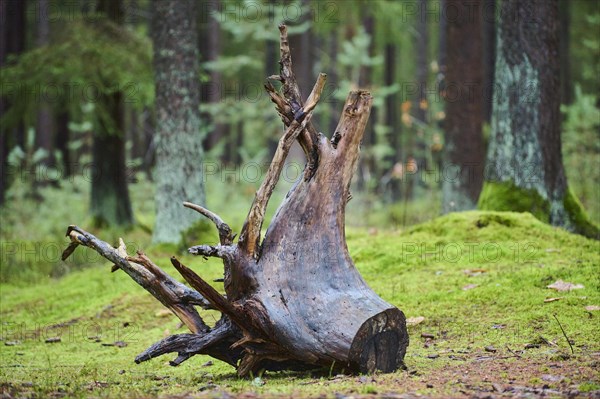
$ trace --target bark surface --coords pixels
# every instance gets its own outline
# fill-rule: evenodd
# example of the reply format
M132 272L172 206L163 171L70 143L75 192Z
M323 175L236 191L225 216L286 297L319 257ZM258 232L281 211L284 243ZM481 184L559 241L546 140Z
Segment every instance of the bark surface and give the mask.
M177 365L196 354L207 354L233 365L243 377L264 370L302 370L320 367L349 372L392 372L402 367L408 341L405 316L399 309L383 300L370 289L352 262L345 241L345 209L349 196L350 181L355 171L364 129L368 120L373 97L366 91L355 91L350 93L344 105L341 118L330 139L316 132L310 121L325 85L326 76L322 73L304 103L293 74L286 26L280 27L280 74L268 78L282 83L279 91L267 82L266 88L285 127L264 180L259 188L237 241L230 227L217 215L198 205L186 202L184 206L200 213L214 223L219 232L219 245L197 245L189 249L191 254L219 257L224 261L224 296L189 268L172 257L171 262L192 288L182 285L167 275L140 252L136 257L129 257L123 244L116 249L76 226L70 226L67 234L72 241L62 257L67 258L79 245L88 246L115 264L114 270L121 269L176 314L192 333L171 336L155 344L137 357L136 362L146 361L162 354L174 352L178 355L170 364ZM261 233L266 208L291 146L296 140L300 141L307 157L304 174L282 202L263 239ZM208 327L196 310L197 306L219 310L223 316L213 328Z
M578 201L569 190L563 165L561 149L560 76L558 0L533 0L529 2L506 0L501 3L501 16L498 26L495 96L490 143L488 150L485 183L479 201L480 209L508 211L527 211L544 221L590 237L600 238L598 227L591 223Z
M447 170L444 176L442 187L443 193L442 209L444 213L475 209L483 182L485 154L482 131L483 115L483 101L482 94L483 68L481 5L462 0L447 0L448 7L455 10L460 17L451 19L446 22L446 37L447 41L446 58L447 65L445 98L446 102L446 117L444 121L446 146L445 167L452 170Z
M153 28L154 60L156 88L156 133L155 137L156 155L155 177L157 185L156 196L156 205L157 213L153 236L153 242L169 242L176 243L181 240L181 233L191 227L198 219L195 215L191 215L182 208L180 204L184 199L204 204L204 181L202 171L203 150L200 129L200 88L198 76L199 64L197 32L195 16L196 2L154 1L153 6Z

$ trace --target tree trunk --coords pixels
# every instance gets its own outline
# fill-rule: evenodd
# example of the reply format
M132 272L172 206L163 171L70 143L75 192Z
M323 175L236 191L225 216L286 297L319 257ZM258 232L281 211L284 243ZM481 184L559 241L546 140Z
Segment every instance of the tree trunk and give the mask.
M496 0L485 0L482 2L483 34L483 107L482 106L484 122L489 124L491 121L494 93L494 75L496 56Z
M565 104L569 104L573 103L574 91L570 63L571 59L570 54L570 16L571 6L570 1L564 0L559 0L560 36L560 48L559 52L560 56L560 63L561 73L560 77L561 85L561 103Z
M397 165L401 165L402 157L401 150L402 136L401 127L398 122L397 113L397 99L398 97L396 93L392 93L385 98L385 121L386 126L389 130L388 137L388 141L392 150L391 154L388 159L390 165L389 180L389 185L391 193L391 198L394 202L401 199L400 180L401 176L397 176L396 170ZM395 84L396 54L396 45L392 43L388 43L385 47L385 74L384 78L386 87Z
M219 216L199 206L189 203L183 204L209 218L219 230L220 244L215 246L201 245L190 248L192 254L223 258L225 298L191 270L172 257L172 264L196 291L190 289L168 276L140 252L137 257L128 257L123 243L116 249L73 225L66 231L72 242L63 254L63 259L69 256L79 244L91 247L115 264L112 270L122 269L176 314L193 333L170 336L155 344L137 357L135 362L141 362L166 353L177 352L179 356L170 364L177 365L196 354L207 354L235 366L241 376L254 375L261 370L300 370L318 367L349 372L391 372L401 367L408 343L405 316L399 309L384 301L367 286L351 260L345 241L345 210L351 179L356 167L361 142L373 99L366 91L351 92L346 100L340 121L330 140L321 134L312 137L311 117L325 84L325 75L321 74L306 102L301 101L300 92L293 74L286 27L281 25L281 72L276 78L283 83L282 93L276 91L270 83L265 86L286 128L265 177L256 195L236 244L232 230ZM261 241L261 229L268 201L277 183L292 143L300 138L304 131L315 147L305 155L317 160L317 164L307 163L303 176L284 199ZM213 328L206 327L193 305L220 310L223 316Z
M313 42L312 29L310 28L297 35L290 36L290 45L292 50L296 52L297 56L296 68L299 88L306 95L310 90L310 83L313 79L312 66L313 68ZM312 20L312 11L309 4L309 0L301 0L303 9L304 11L300 20L296 19L298 24L309 22Z
M7 56L12 54L15 55L22 53L25 48L26 26L26 7L27 3L24 1L0 1L0 11L2 14L2 22L0 26L0 67L4 66L7 60ZM8 156L13 147L18 146L25 151L25 131L22 121L16 127L9 129L3 128L0 132L0 205L4 203L5 199L5 195L10 183L10 174L8 162ZM0 111L3 115L8 109L11 106L6 98L0 98Z
M442 186L443 198L442 207L443 213L475 209L483 181L483 174L485 155L482 133L483 114L482 109L482 40L481 3L473 3L468 0L447 0L447 5L457 12L458 18L447 20L447 51L446 94L445 143L445 171Z
M376 174L376 166L373 154L367 152L359 161L357 177L357 190L368 190L368 181L373 174ZM365 32L369 37L368 56L370 58L374 57L375 47L375 18L371 13L370 8L363 5L362 11L363 15L362 22ZM371 149L376 144L375 127L376 120L375 109L371 110L371 116L365 129L363 140L363 145L367 148ZM373 82L373 68L369 65L362 65L359 72L359 87L365 89L370 89Z
M558 0L537 0L529 2L514 0L503 0L497 38L496 89L492 126L491 140L488 150L485 181L479 201L480 209L507 211L526 211L532 213L541 220L592 237L599 237L598 228L591 223L575 196L568 188L561 155L560 77Z
M114 123L118 126L118 132L111 131L109 126L101 126L100 133L94 134L92 146L92 156L94 171L92 179L91 202L91 212L96 226L111 226L118 225L127 226L133 223L133 215L127 185L127 180L124 129L125 121L122 103L122 98L120 92L102 99L103 103L107 105Z
M439 29L438 58L438 63L440 76L439 80L443 79L446 71L447 53L447 37L446 39L448 18L444 13L447 12L447 0L440 0L439 6L441 11L440 20L438 28Z
M37 112L35 138L35 151L43 151L43 155L39 160L39 165L43 167L48 167L53 166L54 162L53 145L53 128L54 120L52 112L51 104L43 100ZM49 42L50 37L49 4L49 0L37 0L36 11L37 32L36 33L36 45L39 47L46 46ZM36 181L34 186L45 183L40 181Z
M418 168L426 169L426 161L425 154L426 148L423 125L427 125L427 112L428 106L426 92L428 81L428 62L429 36L427 18L428 3L427 0L419 0L416 25L417 39L417 43L416 56L417 60L416 79L418 84L414 116L418 122L414 129L408 136L407 145L407 157L404 178L405 183L404 190L404 198L405 202L413 198L415 186L419 181ZM416 165L411 168L410 164Z
M9 146L9 135L7 129L1 128L0 133L0 207L5 203L5 194L9 184L8 180L9 176L8 164ZM5 23L0 24L0 68L5 65L8 52L8 43L7 24ZM2 96L0 96L0 114L4 115L8 108L7 100ZM7 12L8 8L6 1L0 1L0 14L4 16Z
M156 159L155 178L157 183L156 200L156 220L153 237L153 242L180 242L182 232L188 229L199 218L190 216L179 204L186 199L192 199L196 202L204 203L204 182L202 172L203 148L200 134L199 95L199 84L197 74L199 70L195 2L181 1L154 1L153 21L154 62L156 77L156 113L157 117L156 142Z
M143 117L142 125L143 135L143 146L144 150L143 163L143 168L148 180L153 181L152 170L155 164L155 146L154 142L155 120L155 116L150 108L144 108L142 115Z
M93 162L95 173L92 180L91 199L91 212L97 226L110 225L118 225L127 226L133 223L133 217L130 199L128 194L126 165L125 134L126 129L123 98L121 91L111 94L103 95L100 100L109 117L99 123L98 131L94 132L92 148ZM122 25L124 21L124 12L122 0L100 0L97 4L97 10L116 24Z
M55 147L61 155L62 169L61 177L64 178L71 176L73 172L72 168L70 152L68 145L69 141L69 115L68 111L62 111L57 116L56 123Z
M208 2L207 12L210 14L204 18L206 25L203 33L205 34L204 43L205 54L201 54L203 62L216 61L221 52L221 32L218 18L211 13L220 11L221 5L219 0ZM211 104L216 104L220 102L223 88L222 85L221 73L214 69L209 71L209 82L205 85L206 97L206 101ZM204 140L204 148L208 151L215 147L218 143L226 139L226 128L224 124L216 122L208 113L205 117L213 124L213 129L209 132ZM200 101L204 101L203 97Z
M277 42L267 39L265 42L265 75L268 76L272 75L277 62ZM267 136L269 154L274 154L278 144L280 130L279 126L274 125L272 128L269 128L269 132ZM274 17L272 7L275 7L275 0L269 0L268 3L269 9L268 13L269 21L273 21Z

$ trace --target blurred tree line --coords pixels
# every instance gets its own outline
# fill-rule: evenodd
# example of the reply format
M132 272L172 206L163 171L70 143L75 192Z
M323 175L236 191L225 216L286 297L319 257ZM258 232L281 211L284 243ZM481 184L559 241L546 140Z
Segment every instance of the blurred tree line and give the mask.
M347 92L356 85L373 91L374 105L365 137L354 189L369 207L376 203L388 204L398 225L407 223L407 204L420 200L445 212L475 208L484 183L486 153L490 139L497 60L498 36L502 1L463 2L451 0L229 0L168 1L172 10L161 10L165 2L144 0L0 0L2 19L0 38L0 63L2 67L0 204L10 198L9 186L14 179L30 178L33 197L39 185L56 184L73 174L90 174L92 187L91 210L99 224L129 224L133 222L127 187L139 172L156 181L165 196L184 184L165 172L168 157L192 157L185 149L161 155L160 143L174 131L192 132L202 143L193 162L227 170L240 165L268 160L281 134L281 126L262 87L265 77L277 73L279 52L277 24L284 21L289 27L295 70L305 97L320 70L328 74L328 84L313 120L320 131L329 136L333 133ZM599 219L600 149L599 93L600 85L600 4L592 0L560 0L556 21L559 37L560 86L556 88L562 107L562 135L565 170L572 188L597 223ZM199 87L198 119L168 105L185 98L192 87ZM179 41L197 43L193 50L162 36L161 29L177 29ZM176 74L185 75L192 71L199 86L189 82L178 86ZM171 66L177 66L175 75L159 78ZM161 109L177 114L170 120L160 115ZM180 12L174 20L166 17L177 8ZM469 173L456 176L454 165ZM203 193L195 193L193 199L204 202ZM192 54L197 62L181 62ZM169 203L157 192L157 202ZM528 10L534 18L537 9Z

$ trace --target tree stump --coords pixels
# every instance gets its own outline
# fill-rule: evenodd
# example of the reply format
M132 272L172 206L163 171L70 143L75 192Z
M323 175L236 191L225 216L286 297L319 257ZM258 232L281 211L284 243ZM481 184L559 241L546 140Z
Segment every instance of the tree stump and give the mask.
M244 376L264 370L303 370L320 367L351 372L391 372L404 367L403 361L409 341L404 313L382 299L368 287L350 258L345 240L345 208L350 196L349 187L359 154L361 141L371 108L372 98L367 91L353 91L348 95L339 124L330 139L317 132L310 121L324 87L326 76L321 73L307 100L303 102L293 72L286 27L280 25L280 74L268 78L282 83L278 92L269 81L265 86L286 128L266 175L257 193L236 243L231 229L219 216L200 206L185 202L184 206L199 212L215 224L219 232L220 244L195 246L189 249L191 254L218 257L224 261L224 297L189 268L172 258L172 263L193 289L171 278L141 252L134 257L128 256L123 241L117 249L74 225L66 231L72 242L62 255L65 260L78 245L88 246L115 264L113 270L122 269L180 318L192 333L173 335L153 345L135 358L138 363L174 351L179 355L170 364L177 365L196 354L206 354L226 362L237 368L239 375ZM303 175L284 199L261 241L261 229L268 201L277 183L290 148L295 139L299 142L307 159ZM207 327L195 306L221 311L222 317L213 328Z

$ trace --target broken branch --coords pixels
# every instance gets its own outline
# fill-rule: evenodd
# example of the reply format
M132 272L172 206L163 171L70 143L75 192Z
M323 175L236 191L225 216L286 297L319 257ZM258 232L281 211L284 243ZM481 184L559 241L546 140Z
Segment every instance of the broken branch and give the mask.
M183 202L183 205L188 208L196 211L204 216L214 223L218 230L219 234L220 241L222 245L230 245L233 241L234 235L231 229L228 224L223 221L221 217L209 210L199 205L188 202Z
M280 35L280 79L283 84L283 92L284 96L290 105L292 112L295 113L302 108L303 103L299 87L292 69L292 61L288 38L287 28L284 24L279 25ZM317 155L314 149L317 144L318 134L312 123L307 123L305 131L301 132L298 137L298 141L303 150L309 164L313 165L317 165Z
M68 229L66 234L72 241L63 254L65 260L73 251L73 243L89 247L97 252L103 257L116 265L126 273L137 283L150 293L177 316L192 332L203 332L209 329L203 321L194 307L195 304L205 308L211 308L209 302L197 292L190 289L172 278L155 265L143 253L138 253L138 257L126 259L125 246L121 239L120 249L115 249L107 243L97 238L93 235L76 226L72 225Z
M319 100L323 89L326 76L325 74L320 74L310 96L306 106L296 113L292 122L280 140L272 161L261 185L258 191L242 229L238 245L240 249L245 249L249 254L256 258L258 248L260 245L260 232L268 202L279 179L282 170L284 166L284 162L294 141L307 125L312 117L312 112Z

